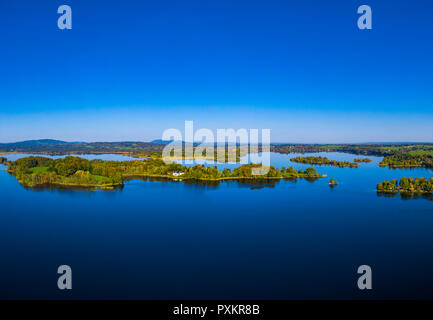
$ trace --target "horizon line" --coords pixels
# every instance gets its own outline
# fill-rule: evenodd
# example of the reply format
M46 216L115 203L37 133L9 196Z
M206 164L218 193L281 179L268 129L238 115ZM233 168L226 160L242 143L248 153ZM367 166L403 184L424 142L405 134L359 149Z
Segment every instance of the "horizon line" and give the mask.
M371 141L369 142L271 142L270 145L353 145L351 144L360 145L369 145L380 144L384 145L401 144L433 144L433 142L421 141L379 141L375 142ZM104 141L72 141L46 138L43 139L33 139L16 141L6 142L0 142L0 144L14 144L28 142L46 141L50 141L62 143L157 143L154 141L158 141L162 142L164 141L171 142L177 142L173 140L154 139L149 141L133 140ZM195 141L192 143L204 143L201 141ZM215 143L224 142L222 141L216 141Z

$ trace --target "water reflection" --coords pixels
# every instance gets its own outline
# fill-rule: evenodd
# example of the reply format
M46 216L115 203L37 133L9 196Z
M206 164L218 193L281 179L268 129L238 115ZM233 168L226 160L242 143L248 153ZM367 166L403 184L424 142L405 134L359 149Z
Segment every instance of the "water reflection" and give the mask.
M382 181L395 179L399 180L403 177L424 177L428 179L433 176L433 170L424 168L396 168L380 167L379 164L383 158L379 157L369 156L372 162L368 163L362 163L360 168L348 168L326 167L314 166L318 170L319 174L326 174L329 178L333 178L341 183L340 187L336 189L334 185L326 188L329 190L335 190L347 192L367 192L371 193L375 192L377 183ZM263 180L258 181L244 180L202 181L160 178L152 177L152 178L138 176L134 177L129 177L126 181L135 180L139 180L153 182L155 181L160 182L180 183L198 188L218 188L222 183L231 185L232 183L242 188L246 187L254 190L273 187L280 181L276 180L269 181ZM271 164L277 168L292 166L296 170L300 169L304 170L312 165L306 164L300 164L289 161L292 158L301 155L296 153L288 154L270 153ZM333 152L324 152L322 153L310 153L309 156L325 156L332 160L345 161L352 161L357 155ZM108 160L138 160L134 158L117 154L101 154L99 155L78 155L89 160L95 159ZM61 189L64 191L79 191L83 192L96 190L87 188L66 188L42 186L31 190L46 190ZM431 199L432 195L403 195L400 199L411 199L415 198L426 199ZM225 163L216 165L220 171L226 168L234 169L241 164L233 164ZM310 183L316 182L319 184L327 180L318 178L299 178L301 182L303 180ZM7 154L6 157L10 160L15 160L18 158L29 156L29 154ZM283 179L295 184L298 178ZM121 187L114 190L104 190L104 192L110 192L122 190ZM0 166L1 169L6 168L6 166Z
M311 183L316 181L320 178L314 177L303 177L305 178L301 178L299 179L304 179L309 182Z
M57 191L66 193L79 192L89 193L98 190L106 192L114 192L122 190L125 186L116 186L112 188L89 187L79 186L70 186L58 185L46 184L42 184L33 187L29 187L23 186L26 190L30 190L38 192L47 191Z
M399 196L401 200L406 200L423 199L431 201L433 201L433 194L405 192L399 193L381 192L377 192L377 196L379 197L392 198Z
M384 167L391 171L399 171L404 170L408 172L417 172L421 169L431 172L433 172L433 168L427 167L423 168L425 167Z
M124 187L107 192L95 192L81 188L60 188L47 186L26 191L12 175L0 170L0 193L2 197L0 220L0 250L4 264L0 262L0 282L5 289L0 291L0 298L51 299L64 298L64 293L57 289L55 267L66 262L80 273L79 280L84 285L74 288L72 299L184 299L200 297L210 299L227 298L272 299L337 299L365 297L356 287L356 268L362 263L372 264L381 285L368 294L373 298L399 299L404 298L432 299L433 281L433 255L425 253L433 253L433 211L431 195L376 195L376 184L381 181L410 176L431 177L431 172L423 169L389 170L378 166L379 158L372 158L374 162L355 169L326 167L317 169L340 183L337 188L329 188L328 179L304 179L216 181L177 181L161 178L130 177ZM271 155L274 166L288 166L290 155ZM328 159L351 160L352 156L333 154L328 155ZM395 274L404 274L403 281L395 291ZM94 277L102 269L108 277ZM431 201L400 201L419 198ZM297 170L309 165L293 164ZM30 264L33 272L27 272Z
M262 179L254 180L248 179L226 180L219 180L215 181L211 180L201 180L185 179L187 180L179 179L175 179L160 177L129 176L131 177L126 178L126 181L139 180L145 182L154 182L171 183L175 182L182 183L188 186L207 187L212 187L216 188L222 184L235 184L241 188L246 187L252 189L272 188L281 181L278 179ZM292 179L285 179L283 180L296 182L296 178Z

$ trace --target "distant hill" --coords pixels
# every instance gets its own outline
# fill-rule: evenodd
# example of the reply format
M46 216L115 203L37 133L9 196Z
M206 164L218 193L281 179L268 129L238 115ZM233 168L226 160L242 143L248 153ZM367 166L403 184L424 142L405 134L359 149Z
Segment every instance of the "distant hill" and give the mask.
M183 144L185 142L181 141L167 140L156 139L158 140L154 140L150 143L157 144L165 145L169 144L173 142L175 142L179 144Z
M0 152L10 152L33 153L43 153L55 155L89 153L133 153L154 152L158 152L162 150L165 144L160 144L149 142L80 142L67 142L59 140L49 139L42 139L40 140L32 140L9 143L0 143Z
M0 143L0 145L17 146L17 147L22 146L35 146L52 145L67 144L68 142L58 140L50 139L41 139L39 140L30 140L18 142L8 143Z
M156 139L156 140L151 141L152 143L157 144L163 144L165 145L170 143L173 141L167 140Z

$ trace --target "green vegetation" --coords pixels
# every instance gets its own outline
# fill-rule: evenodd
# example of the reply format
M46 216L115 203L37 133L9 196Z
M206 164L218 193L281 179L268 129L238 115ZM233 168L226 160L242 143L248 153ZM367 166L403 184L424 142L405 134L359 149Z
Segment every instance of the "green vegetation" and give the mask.
M122 153L129 154L133 153L150 155L155 152L160 154L164 146L165 145L148 142L95 142L91 143L83 142L67 142L56 140L44 139L46 140L35 140L12 143L0 143L0 152L10 152L35 153L55 155L76 154L83 154Z
M372 160L368 158L355 158L354 161L356 163L360 163L362 162L367 163L372 162Z
M328 184L331 186L339 185L338 184L338 182L332 178L330 179Z
M44 173L48 171L49 167L34 167L29 169L31 174L39 174Z
M347 167L352 168L361 166L358 164L346 161L341 162L343 161L330 160L326 157L318 157L310 156L308 157L295 157L290 160L293 162L301 163L305 164L320 165L326 165L340 167L340 168Z
M385 157L381 165L395 168L412 167L432 167L433 160L433 144L326 144L322 145L318 144L271 144L270 151L284 154L293 153L334 152L341 152L360 155L382 156ZM138 158L143 158L160 159L162 156L162 151L168 143L160 141L148 142L95 142L91 143L83 142L67 142L55 140L34 140L12 143L0 143L0 152L7 153L11 152L32 153L55 155L104 154L111 153L127 155ZM226 146L226 162L228 153L235 149L236 155L236 161L239 161L239 157L243 155L240 146ZM203 155L201 157L212 158L212 155ZM258 152L262 151L262 146L258 146ZM196 148L199 144L194 142L193 147Z
M16 177L21 184L28 187L32 187L40 185L52 185L75 186L111 188L122 185L123 183L121 175L109 170L106 171L104 175L99 175L96 167L93 166L91 161L75 157L70 156L63 159L54 160L49 158L41 157L26 157L9 163L8 171Z
M340 152L363 155L382 156L385 157L380 164L381 167L400 168L422 167L433 168L433 144L371 144L349 145L291 145L281 144L279 145L272 145L270 150L274 152L285 153L301 153L324 152ZM365 159L358 158L353 161L356 162L370 162Z
M185 159L183 160L189 159L187 160L196 159L206 159L216 161L220 160L224 163L229 162L240 162L240 157L248 154L249 153L244 151L239 148L234 147L228 148L227 147L223 150L224 154L224 159L218 159L218 149L214 148L213 154L207 154L207 150L203 150L200 155L196 151L196 146L192 148L191 156L187 155L185 148L182 148L182 155L178 157L175 156L174 150L172 150L170 154L171 160L180 160ZM154 158L162 159L162 153L158 156Z
M260 180L294 178L318 178L323 177L312 167L297 171L293 167L278 169L269 165L267 172L263 171L265 168L258 164L248 164L237 167L233 171L229 169L219 170L215 167L206 167L202 165L196 165L192 167L187 167L176 163L166 164L161 159L153 159L129 161L116 161L88 160L72 156L68 156L63 159L54 159L39 157L26 157L9 163L8 172L15 176L21 184L27 187L33 187L41 185L70 186L97 188L112 188L123 185L125 180L137 177L157 178L180 179L184 181L209 181L232 180ZM252 170L258 170L264 172L258 175Z
M276 152L285 154L292 153L304 153L327 152L340 152L360 155L381 156L386 156L393 155L399 152L408 153L415 153L433 152L433 144L328 144L286 144L273 144L270 148L270 152Z
M399 168L424 167L433 167L433 151L419 151L414 151L403 153L404 152L399 152L391 156L385 156L379 165L382 167Z
M377 191L380 193L429 193L429 194L433 193L433 177L428 180L425 178L410 178L402 177L399 182L395 178L391 181L386 181L377 184Z
M167 143L141 142L95 142L91 143L83 142L67 142L55 140L33 140L14 143L0 143L0 152L6 152L31 153L51 155L69 155L92 154L120 154L137 158L144 158L161 159L163 150ZM246 154L239 146L231 146L225 145L225 156L222 162L227 162L232 159L236 162L240 162L240 157ZM217 148L214 146L214 154L208 155L204 153L194 158L217 160ZM183 147L181 159L189 159L185 154L185 149ZM196 150L198 143L192 145L193 150Z

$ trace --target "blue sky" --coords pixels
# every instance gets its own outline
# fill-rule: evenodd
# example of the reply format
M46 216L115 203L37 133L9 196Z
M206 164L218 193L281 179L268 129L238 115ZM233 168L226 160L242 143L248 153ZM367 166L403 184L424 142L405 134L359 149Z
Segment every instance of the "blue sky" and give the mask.
M51 138L69 141L115 141L130 140L147 141L160 138L164 130L170 128L183 129L185 120L193 120L196 128L270 128L272 142L338 143L343 142L407 141L433 142L433 2L428 0L397 1L377 0L311 1L246 1L242 0L196 1L122 1L96 0L34 1L0 1L0 142L45 138ZM357 7L363 4L371 5L373 13L373 30L358 30L357 25ZM58 30L57 25L57 6L68 3L72 9L72 30Z

